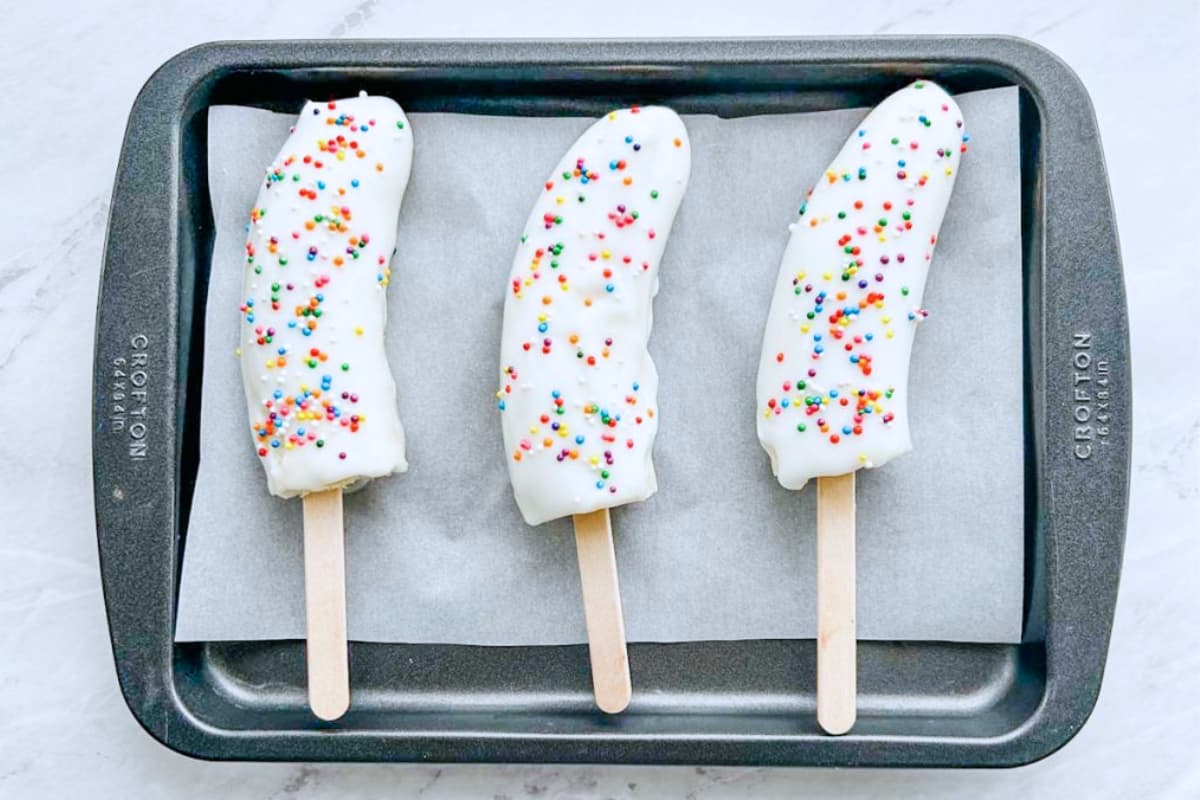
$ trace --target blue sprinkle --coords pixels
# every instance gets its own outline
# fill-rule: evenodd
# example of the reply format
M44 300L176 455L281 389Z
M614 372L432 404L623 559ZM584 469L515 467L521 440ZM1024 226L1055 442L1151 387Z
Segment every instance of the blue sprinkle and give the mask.
M542 321L537 327L539 332L545 333L548 329L548 324Z
M552 397L556 399L560 397L560 391L556 390L551 391Z
M504 400L500 400L497 405L500 411L504 411L506 408L506 404Z
M581 445L585 442L585 437L582 435L576 435L575 440L576 444Z
M855 364L859 363L859 359L860 360L858 355L851 355L849 359L851 363L855 363Z
M872 341L874 337L873 333L866 333L864 337L866 341Z
M818 345L814 347L814 351L816 354L820 354L824 352L824 350L823 346L819 345Z
M781 406L784 408L788 408L790 405L790 400L787 398L783 398L781 401Z
M897 162L898 167L902 167L900 168L906 167L906 160L902 159Z
M860 138L864 136L865 136L865 129L859 129L857 133L857 134Z
M846 435L850 435L853 431L852 427L848 426L842 426L842 433Z
M322 180L317 182L318 189L323 190L326 188L325 184Z
M280 446L280 442L277 440L272 440L271 443L271 447L273 448L277 448Z
M352 179L351 182L351 186L355 188L357 188L358 187L360 183L358 179Z
M630 134L625 137L625 142L627 143L631 143L633 142L633 138Z
M632 386L633 390L634 391L638 391L640 387L639 383L635 381Z
M288 327L291 328L296 328L297 324L298 323L294 320L287 322Z
M306 327L301 329L303 335L306 336L311 336L311 330Z
M616 170L618 165L618 161L614 160L609 163L610 170Z
M604 481L599 479L596 483L596 488L599 489L603 489L604 487Z
M273 398L278 399L282 398L283 394L281 390L277 389L273 392Z
M838 390L832 388L829 392L830 397L832 398L836 398L840 395L839 394Z
M605 286L606 291L610 293L614 291L615 287L612 283L610 283Z
M970 138L968 134L964 133L962 136L962 143L966 143L970 141Z
M276 352L280 355L284 355L286 352L286 347L279 347Z

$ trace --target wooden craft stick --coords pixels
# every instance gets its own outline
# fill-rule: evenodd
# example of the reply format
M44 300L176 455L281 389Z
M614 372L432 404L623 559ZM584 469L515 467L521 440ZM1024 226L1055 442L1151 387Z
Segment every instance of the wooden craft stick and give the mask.
M856 721L856 592L855 569L855 476L851 473L843 476L817 478L817 562L818 604L817 677L817 715L820 726L829 734L840 735L849 731Z
M314 715L325 720L336 720L346 712L349 706L349 687L345 579L344 535L342 500L342 490L338 488L304 495L303 502L306 623L307 627L306 658L307 662L309 703Z
M619 713L628 706L632 693L623 619L609 510L602 510L573 516L581 581L595 700L598 707L606 713Z

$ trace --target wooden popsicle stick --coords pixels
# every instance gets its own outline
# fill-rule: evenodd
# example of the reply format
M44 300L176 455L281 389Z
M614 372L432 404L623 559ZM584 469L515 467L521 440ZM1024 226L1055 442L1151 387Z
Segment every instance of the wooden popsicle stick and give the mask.
M856 593L855 570L855 475L851 473L842 476L817 478L817 572L818 594L817 685L817 716L820 726L829 734L840 735L849 731L856 721Z
M604 712L614 714L625 710L629 704L632 691L609 510L602 510L573 516L580 572L594 693L596 704Z
M350 706L349 687L345 581L344 532L342 499L342 490L337 488L303 496L305 584L305 599L307 634L306 653L308 680L308 693L310 708L317 717L330 721L340 718Z

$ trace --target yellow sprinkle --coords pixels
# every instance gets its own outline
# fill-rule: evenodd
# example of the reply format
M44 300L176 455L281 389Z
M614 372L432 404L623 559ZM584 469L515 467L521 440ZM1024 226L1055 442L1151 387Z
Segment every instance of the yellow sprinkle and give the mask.
M858 457L860 463L866 463L868 459L866 454L860 454Z
M949 176L953 174L953 172L952 168L947 167L945 170L945 176Z
M235 349L235 356L239 358L242 356L242 349L243 348L239 347Z
M824 273L823 274L823 279L827 281L832 279L832 274L828 272Z
M894 337L894 332L890 329L886 331L886 338L891 339L895 338Z
M807 324L803 324L800 329L802 333L806 334L810 332L811 326Z
M891 323L891 316L885 316L881 318L882 323L886 325Z
M345 150L339 150L336 155L336 158L340 161L345 161Z
M356 326L355 331L354 331L356 335L361 336L364 334L364 329L360 326Z
M607 250L602 250L600 254L602 259L609 259L611 255L610 251L606 249Z
M558 196L554 199L557 205L561 205L564 203L564 199L562 196Z
M538 433L539 429L537 426L530 426L529 431L530 435L535 435Z
M548 320L547 314L543 313L542 313L538 315L538 321L540 322L544 322Z
M593 455L589 459L589 463L594 466L594 465L598 465L599 460L598 456Z
M770 418L771 414L771 410L765 410L763 414L764 418Z
M292 442L288 441L289 442L285 442L284 446L286 450L290 450L294 449L294 444L293 446Z
M611 121L615 121L617 118L617 113L614 111L609 113L607 118Z

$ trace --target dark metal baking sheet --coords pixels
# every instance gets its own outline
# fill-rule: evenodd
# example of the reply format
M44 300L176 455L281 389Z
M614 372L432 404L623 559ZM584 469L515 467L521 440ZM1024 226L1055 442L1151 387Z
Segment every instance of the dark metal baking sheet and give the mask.
M134 103L117 172L99 301L93 397L95 498L105 600L121 689L136 718L153 736L182 753L222 759L589 762L814 765L1000 766L1027 763L1058 749L1084 724L1099 691L1119 579L1128 494L1130 383L1127 323L1119 251L1101 148L1089 99L1077 77L1051 53L1022 40L993 37L878 37L849 39L551 42L317 41L207 44L184 52L155 73ZM179 571L196 471L204 307L213 231L206 179L206 108L235 102L293 112L303 99L366 91L393 96L409 110L510 114L597 114L619 104L662 102L684 113L739 115L871 105L907 80L923 75L957 92L1014 84L1022 90L1022 196L1025 300L1026 620L1022 645L863 642L860 651L860 720L851 735L834 739L820 734L814 719L814 646L812 640L633 644L630 649L636 696L628 713L612 718L593 710L584 647L494 648L442 645L352 644L353 709L338 723L322 723L307 713L302 642L175 644L172 635Z

